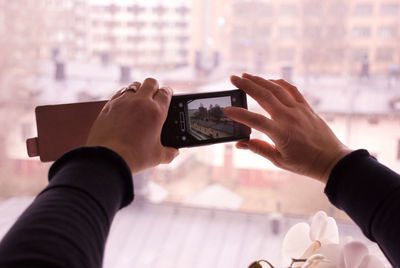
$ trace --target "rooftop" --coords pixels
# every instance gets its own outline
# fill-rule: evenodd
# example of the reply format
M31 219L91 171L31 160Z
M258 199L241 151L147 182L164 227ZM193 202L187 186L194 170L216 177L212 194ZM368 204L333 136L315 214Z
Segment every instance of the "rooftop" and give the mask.
M116 267L120 268L129 267L158 267L162 268L199 267L236 267L241 268L246 267L255 260L263 258L269 260L280 268L280 251L284 236L289 228L300 221L308 221L308 217L301 217L294 215L268 214L261 214L222 209L212 209L196 207L182 206L174 204L155 204L144 202L138 200L118 213L113 223L106 247L103 268ZM33 197L19 197L5 200L0 203L0 240L23 210L33 201ZM376 245L366 239L355 224L338 222L341 239L350 235L355 239L365 242L375 254L381 253Z

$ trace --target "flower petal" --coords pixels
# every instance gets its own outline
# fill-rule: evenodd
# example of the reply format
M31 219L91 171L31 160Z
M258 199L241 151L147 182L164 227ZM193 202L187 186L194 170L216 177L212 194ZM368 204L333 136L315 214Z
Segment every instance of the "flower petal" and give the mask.
M329 262L324 262L324 265L320 266L323 267L338 267L338 265L340 258L340 252L341 248L339 244L324 244L326 245L322 245L315 253L316 254L320 254L324 256ZM318 268L320 268L320 267L319 265Z
M310 237L311 241L315 241L319 240L320 235L321 231L323 228L324 227L327 216L327 214L323 211L317 211L312 218L310 228Z
M366 255L362 260L358 268L379 268L384 267L384 265L376 256L370 255Z
M339 234L338 227L335 220L331 217L327 217L324 227L321 231L319 241L323 244L335 243L338 244L339 242Z
M338 228L336 222L332 217L328 217L326 213L322 211L318 211L312 218L310 230L310 239L313 241L319 241L323 244L335 243L339 243L339 235Z
M360 267L360 264L363 258L368 255L368 250L366 246L362 243L358 241L353 241L343 245L341 253L340 262L340 267L349 268L356 268Z
M291 227L285 236L283 241L282 250L282 254L285 259L291 260L291 258L300 258L303 254L312 243L309 237L310 226L306 223L302 222Z

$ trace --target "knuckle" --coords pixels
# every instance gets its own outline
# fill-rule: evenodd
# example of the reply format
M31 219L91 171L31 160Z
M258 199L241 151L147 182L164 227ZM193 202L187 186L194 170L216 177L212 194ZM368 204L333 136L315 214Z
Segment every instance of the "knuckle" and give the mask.
M160 93L167 95L171 95L171 90L169 88L165 87L161 87L159 90Z

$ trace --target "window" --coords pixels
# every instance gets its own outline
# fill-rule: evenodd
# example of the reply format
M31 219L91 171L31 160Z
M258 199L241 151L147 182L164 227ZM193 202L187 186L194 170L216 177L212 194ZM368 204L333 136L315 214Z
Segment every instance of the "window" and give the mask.
M368 49L366 48L355 48L351 49L351 55L350 59L358 62L362 61L365 57L368 57Z
M352 29L351 36L354 38L365 38L370 37L371 33L371 28L366 26L357 26Z
M382 4L380 8L380 15L385 16L398 16L399 14L399 4L395 3L390 3L388 4Z
M127 6L127 11L132 13L136 15L140 14L144 12L145 12L146 8L143 6L137 5Z
M293 4L284 4L279 7L279 12L281 16L296 16L297 14L297 6Z
M378 48L376 52L376 60L380 62L392 62L394 58L394 49L385 47L386 48Z
M342 25L332 25L327 27L327 36L331 38L337 38L341 39L345 37L346 35L346 30L344 26Z
M353 14L356 16L371 16L373 11L373 7L372 4L358 4L357 6L356 4Z
M295 53L293 48L280 48L278 51L277 56L278 60L283 61L292 61L294 58Z
M397 28L394 26L382 26L378 28L378 34L377 34L379 38L386 39L391 39L396 37L397 33Z
M342 17L347 15L348 13L348 8L346 4L346 2L340 3L339 1L335 1L334 4L331 5L328 11L328 12L336 17Z
M279 38L287 39L288 38L294 38L296 33L295 28L290 26L284 26L279 28L279 32L278 34Z
M188 27L188 23L186 22L175 22L175 26L179 28L182 28L183 29Z
M316 26L310 25L306 27L305 28L303 34L304 37L309 38L318 38L322 36L322 30L320 26Z
M321 11L321 7L315 2L311 2L313 3L309 3L303 6L303 12L306 17L320 16L322 14Z

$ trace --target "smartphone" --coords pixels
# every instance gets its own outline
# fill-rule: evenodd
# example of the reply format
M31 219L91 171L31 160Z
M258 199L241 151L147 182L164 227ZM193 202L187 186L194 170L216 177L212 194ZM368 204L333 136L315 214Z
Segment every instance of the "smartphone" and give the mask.
M179 95L174 95L171 101L167 117L162 129L161 138L162 145L176 148L191 147L217 143L241 140L248 140L251 132L250 128L244 125L230 119L224 114L223 109L230 106L235 106L247 109L247 103L246 94L241 90L237 89L235 90Z
M227 106L235 106L247 108L246 94L240 90L184 95L173 95L167 118L162 130L161 140L163 145L177 148L188 147L245 139L249 138L250 131L248 127L232 121L223 114L223 108ZM91 126L107 101L91 102L40 106L35 109L38 137L27 139L27 150L30 157L39 156L42 162L54 161L64 153L76 147L85 145Z

